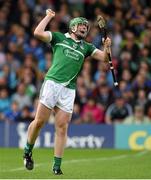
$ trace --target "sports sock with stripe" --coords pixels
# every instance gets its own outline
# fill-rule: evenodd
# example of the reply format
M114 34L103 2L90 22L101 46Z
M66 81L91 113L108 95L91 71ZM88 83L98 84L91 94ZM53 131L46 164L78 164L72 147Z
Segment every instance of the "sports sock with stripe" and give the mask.
M53 169L57 170L60 169L62 158L58 157L54 157L54 162Z
M33 151L32 150L34 146L34 144L30 144L27 142L25 146L24 151L25 153L29 153Z

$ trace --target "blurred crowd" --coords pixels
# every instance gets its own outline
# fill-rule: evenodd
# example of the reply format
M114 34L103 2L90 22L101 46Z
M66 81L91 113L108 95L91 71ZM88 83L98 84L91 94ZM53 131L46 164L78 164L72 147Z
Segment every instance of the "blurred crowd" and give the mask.
M0 120L11 122L28 122L33 120L37 105L39 93L45 74L51 65L52 55L51 44L44 44L33 37L33 31L37 25L44 16L46 8L51 8L56 12L56 16L49 24L47 29L53 31L59 31L64 33L68 31L68 23L73 17L84 16L90 21L91 28L86 40L92 43L98 48L102 49L102 34L96 22L97 15L101 14L106 18L107 22L108 33L112 40L112 58L119 85L118 89L113 86L113 80L108 64L97 61L89 57L85 61L83 68L77 80L77 94L75 102L74 110L71 122L75 124L88 123L99 123L113 124L117 123L132 124L147 124L151 123L151 1L145 0L56 0L0 0ZM49 122L54 123L54 111L50 118Z

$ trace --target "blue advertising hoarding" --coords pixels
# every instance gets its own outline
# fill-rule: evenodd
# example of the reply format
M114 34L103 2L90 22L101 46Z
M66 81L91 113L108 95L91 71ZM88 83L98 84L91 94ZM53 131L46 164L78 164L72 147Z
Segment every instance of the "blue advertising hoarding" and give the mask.
M110 126L106 125L70 125L68 133L69 137L73 137L72 138L68 138L67 145L69 147L74 147L78 146L80 148L86 148L84 147L93 148L113 148L114 146L114 128L111 124Z
M5 146L5 140L6 142L5 137L5 123L0 123L0 146Z
M151 150L151 125L95 125L76 125L70 124L68 132L67 147L76 148L110 148L123 149L142 150L146 149L147 150ZM28 123L22 123L10 124L0 122L0 147L18 147L23 148L26 142ZM54 126L50 124L46 124L42 129L40 134L36 141L35 147L54 147Z
M124 149L141 150L151 150L151 125L116 125L115 128L115 148L120 149Z
M67 147L76 148L113 148L114 146L114 128L111 124L111 126L105 125L76 125L70 124L68 132L67 145ZM0 133L1 137L0 144L1 147L18 147L23 148L26 142L28 124L24 123L8 124L1 123L0 126ZM50 124L46 124L42 129L40 134L36 141L35 147L53 147L54 145L54 126Z

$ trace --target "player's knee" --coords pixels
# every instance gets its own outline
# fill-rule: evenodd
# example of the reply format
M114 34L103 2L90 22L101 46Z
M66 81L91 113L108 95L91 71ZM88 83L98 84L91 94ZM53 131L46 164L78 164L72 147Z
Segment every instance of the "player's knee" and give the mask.
M61 124L63 125L58 125L56 128L56 132L58 136L66 136L67 134L67 125L65 124L66 125Z
M37 129L41 129L43 127L44 123L44 121L40 119L35 119L34 122L35 126Z

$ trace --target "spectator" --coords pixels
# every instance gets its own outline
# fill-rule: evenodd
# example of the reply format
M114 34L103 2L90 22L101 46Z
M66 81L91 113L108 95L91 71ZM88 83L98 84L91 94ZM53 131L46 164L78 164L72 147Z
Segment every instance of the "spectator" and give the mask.
M24 68L24 71L22 75L23 75L22 78L22 80L25 84L26 88L25 93L26 91L26 95L28 95L31 99L35 97L36 93L36 86L34 84L34 73L33 73L31 68Z
M13 101L11 105L11 108L7 109L5 113L4 114L4 119L8 121L9 123L16 122L17 122L20 116L20 111L18 105L18 103L14 101Z
M46 64L45 63L45 59L44 52L42 48L43 47L40 47L38 40L37 40L33 38L30 40L30 44L25 44L24 46L24 50L25 54L31 53L32 54L37 58L38 62L38 67L40 71L44 71L45 69Z
M8 95L8 93L7 89L4 88L0 90L0 113L2 113L6 111L6 110L10 108L11 101Z
M19 106L20 111L21 110L26 106L30 106L31 104L31 100L29 96L25 94L25 90L26 88L24 83L20 83L17 88L17 92L13 95L12 100L17 102Z
M138 89L145 89L147 92L148 88L147 83L148 85L146 77L143 75L139 73L139 75L138 73L132 83L132 86L135 93L137 93Z
M91 73L91 66L90 61L86 61L83 66L83 67L81 74L82 78L83 76L84 85L87 89L89 91L90 90L91 91L93 89L94 85L93 81L92 83L92 79L91 76L92 78Z
M87 102L83 107L82 114L82 119L84 123L95 123L99 124L100 123L104 123L104 110L103 106L101 106L97 105L95 100L93 99L95 98L89 98Z
M87 93L87 89L84 87L82 86L78 88L77 92L77 96L75 100L80 106L81 109L85 103L86 103L88 98Z
M6 64L4 66L3 64L2 71L3 75L6 79L8 86L9 90L11 91L15 89L17 84L17 77L15 76L17 76L15 71L13 69L9 69L11 68Z
M138 105L137 104L134 108L134 114L126 118L125 119L123 123L126 124L130 124L128 125L133 124L151 124L151 119L150 119L146 116L144 114L144 110L142 106Z
M144 47L141 49L140 56L140 60L138 61L147 63L148 67L150 66L151 68L151 62L150 53L149 55L150 51L148 47ZM149 41L149 38L148 39Z
M124 99L121 94L118 93L116 96L115 103L111 104L108 108L106 112L105 118L105 122L108 124L111 124L122 123L126 117L132 115L132 108L129 104L125 103Z
M10 68L10 72L13 71L14 71L14 73L18 71L18 70L21 66L20 62L16 59L15 60L14 54L9 51L7 51L6 54L6 63L9 67Z
M113 55L114 57L118 57L118 56L120 52L120 47L122 40L122 32L121 34L122 28L122 24L117 21L115 21L114 25L112 26L114 26L112 35L112 39L113 43L112 48Z
M39 78L41 73L37 70L37 65L35 57L31 54L29 54L25 56L24 61L24 62L21 68L19 68L18 72L17 70L18 76L18 78L21 82L24 78L25 74L27 74L28 71L28 75L30 72L31 78L30 76L32 83L32 84L36 85L37 81L37 78Z
M95 74L94 75L94 79L97 83L99 85L107 82L108 86L110 86L112 89L113 85L113 80L112 75L110 71L107 70L109 70L109 66L107 64L100 61L98 65L98 68Z
M102 104L105 109L113 102L112 92L108 85L106 84L108 83L102 83L94 92L96 99L98 103Z
M76 103L75 102L73 111L72 116L71 123L75 124L79 124L82 123L80 112L80 108L79 104Z
M18 117L18 122L29 122L33 120L31 115L30 108L28 106L24 106L22 110L19 118Z
M149 63L145 61L141 61L140 64L139 69L139 73L146 77L149 83L150 73Z
M132 59L132 54L131 56L130 52L126 51L122 51L124 52L121 52L119 62L118 70L118 74L122 75L121 74L123 73L123 69L126 70L133 70L132 65L133 67L132 62L133 62ZM137 67L137 66L133 68L135 69L139 68Z
M122 73L122 78L121 76L122 80L126 81L127 85L129 85L130 86L132 78L132 75L129 69L124 69Z
M143 107L144 107L147 102L147 99L145 90L141 89L139 89L136 97L136 102L135 100L136 104L138 104Z
M139 48L135 41L135 37L133 32L131 31L125 31L125 37L126 39L125 44L121 50L123 53L123 51L127 51L130 52L133 60L133 63L134 61L136 65L138 57Z
M127 85L122 91L122 95L126 103L130 104L133 108L136 103L135 95L134 94L132 90L131 86L129 86Z

